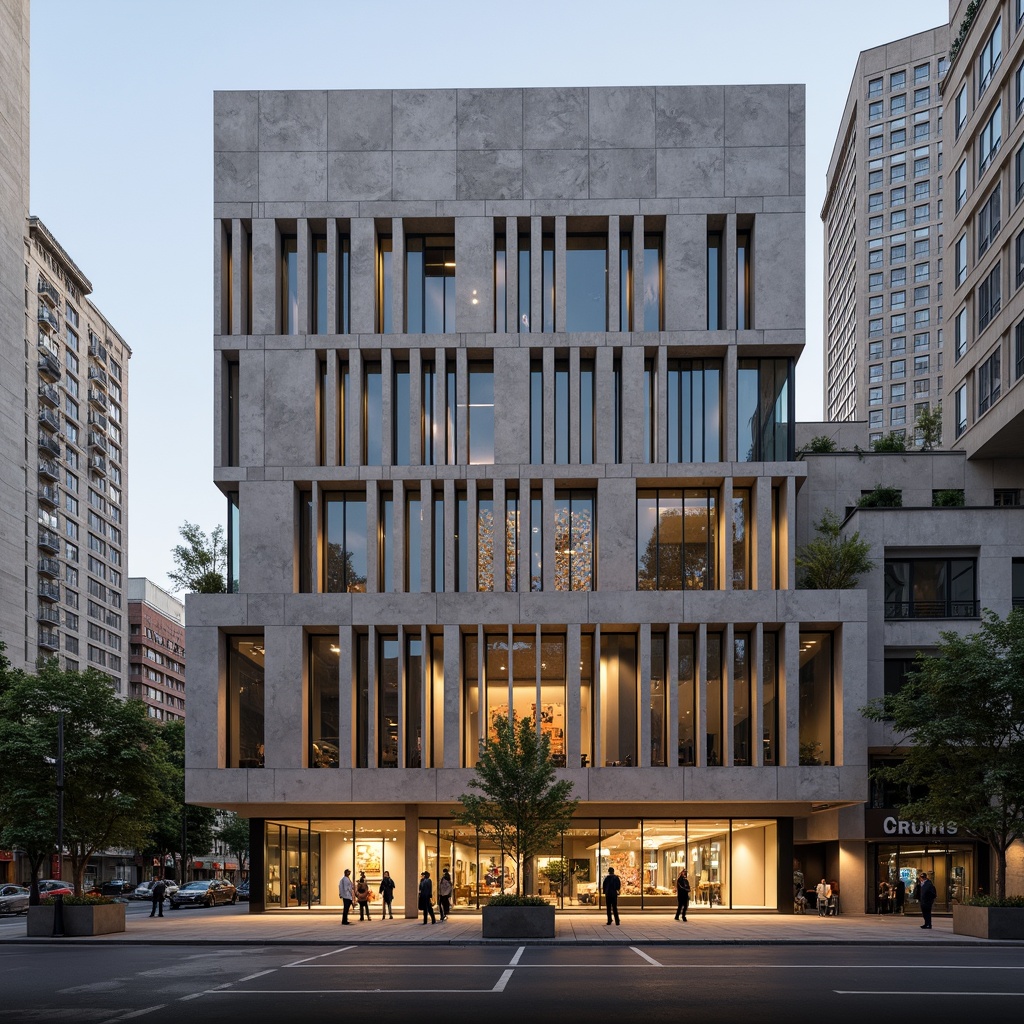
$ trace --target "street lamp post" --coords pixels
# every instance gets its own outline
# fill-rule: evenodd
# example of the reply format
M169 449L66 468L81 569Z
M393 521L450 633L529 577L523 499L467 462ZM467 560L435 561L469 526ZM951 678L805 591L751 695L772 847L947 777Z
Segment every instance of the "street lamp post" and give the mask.
M56 877L62 880L63 854L63 812L64 790L64 712L58 712L58 726L56 772L57 816L57 854ZM55 898L53 926L53 936L64 936L63 907L63 896L58 894Z

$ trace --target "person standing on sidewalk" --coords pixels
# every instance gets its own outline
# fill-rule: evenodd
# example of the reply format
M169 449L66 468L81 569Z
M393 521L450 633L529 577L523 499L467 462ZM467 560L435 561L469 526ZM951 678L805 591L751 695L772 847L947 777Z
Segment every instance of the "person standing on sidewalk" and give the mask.
M393 919L392 904L395 887L395 881L390 877L389 871L385 870L379 888L383 903L382 912L382 919L389 918Z
M437 923L433 907L433 884L428 870L421 873L418 891L418 904L419 908L423 913L423 925L427 925L427 918L429 914L431 924Z
M163 918L163 902L167 887L166 882L162 879L156 879L151 890L151 895L152 907L150 915L151 918L155 916Z
M621 881L614 871L614 867L609 867L607 876L603 879L602 888L607 908L607 925L612 925L613 916L615 925L620 925L617 901L621 886Z
M360 872L359 878L355 886L355 898L359 905L360 923L364 920L370 921L371 917L369 909L370 889L364 872Z
M681 871L676 881L677 907L675 920L687 921L687 911L690 898L691 886L687 876L687 871L684 867Z
M924 922L920 927L926 929L932 929L932 908L937 896L937 890L925 871L921 872L915 890L915 894L919 901Z
M343 876L339 882L339 896L343 902L343 908L342 925L349 925L353 923L348 920L349 913L354 897L354 889L350 869L345 869Z
M453 885L449 870L446 866L442 871L442 876L438 884L438 899L440 911L441 922L445 922L450 913L451 898L453 891Z

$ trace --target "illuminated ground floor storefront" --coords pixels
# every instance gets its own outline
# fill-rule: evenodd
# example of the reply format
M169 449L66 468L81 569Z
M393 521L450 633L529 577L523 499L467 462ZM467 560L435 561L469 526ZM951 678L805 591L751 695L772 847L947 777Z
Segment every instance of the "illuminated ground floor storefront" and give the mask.
M263 893L262 910L341 908L337 883L346 867L357 877L364 871L375 895L385 869L396 882L394 910L413 915L416 911L415 885L421 871L428 870L435 882L447 866L454 882L453 907L476 910L496 893L517 891L542 896L560 909L603 912L602 878L612 866L623 883L618 905L625 911L665 910L676 906L675 880L685 866L692 885L692 908L709 911L779 911L780 892L788 892L787 850L791 848L791 822L757 818L718 818L649 819L635 818L579 818L555 846L525 863L518 879L514 862L491 842L446 818L418 818L410 831L407 818L268 820L262 822L263 848L253 859L252 893ZM788 899L780 909L789 912ZM780 891L781 874L787 875Z

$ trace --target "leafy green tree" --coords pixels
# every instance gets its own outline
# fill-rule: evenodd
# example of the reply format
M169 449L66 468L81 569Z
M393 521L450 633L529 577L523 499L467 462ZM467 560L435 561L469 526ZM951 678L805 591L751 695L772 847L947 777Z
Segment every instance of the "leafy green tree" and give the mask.
M802 449L802 453L831 453L837 451L838 445L834 438L827 435L816 435L810 439L806 446Z
M13 669L0 652L0 819L4 824L0 837L4 845L25 850L35 877L46 857L56 850L56 758L59 714L64 714L64 792L63 837L65 850L71 861L75 889L81 891L83 873L92 855L109 848L138 848L147 840L149 811L159 794L160 762L155 750L155 729L141 701L118 699L107 677L91 669L84 672L61 670L55 658L43 664L36 675Z
M225 812L221 818L219 826L216 830L216 838L226 846L238 859L240 871L248 871L249 845L250 841L249 820L238 816L233 812Z
M842 536L841 521L831 509L825 509L821 519L815 526L817 537L798 550L796 557L800 589L851 589L857 586L860 576L874 569L874 562L869 558L870 544L860 539L859 531L848 537Z
M159 798L154 801L149 820L149 840L142 848L145 857L157 859L162 866L170 856L177 862L176 878L183 883L186 879L186 869L189 859L189 851L205 855L213 846L217 812L211 808L185 804L184 774L185 760L185 726L182 720L172 720L158 727L158 742L157 751L161 762ZM187 849L182 849L183 839ZM183 817L185 828L183 836Z
M479 789L483 795L472 793L460 795L461 810L452 812L459 824L474 827L485 837L495 840L504 854L510 854L516 865L516 896L520 896L523 865L536 855L553 846L561 833L569 827L579 800L571 798L573 784L565 780L557 780L550 752L550 738L539 730L533 717L495 716L492 723L496 734L483 743L471 787Z
M873 452L903 452L907 451L907 441L904 433L893 431L879 438L872 442L871 447Z
M208 536L198 525L187 522L178 530L185 543L176 546L171 550L176 570L167 574L173 583L175 592L183 589L190 593L226 593L227 552L223 526L217 525Z
M937 404L934 408L924 408L918 414L915 421L915 437L920 441L921 449L927 451L941 446L942 426L942 413L941 404Z
M944 630L934 654L919 653L914 667L902 689L875 701L861 711L873 721L889 721L906 753L898 763L873 770L872 776L895 785L908 793L924 793L898 806L905 818L953 824L989 844L996 857L996 898L1005 899L1007 848L1024 837L1024 609L1014 608L1005 620L988 610L977 633L967 635Z

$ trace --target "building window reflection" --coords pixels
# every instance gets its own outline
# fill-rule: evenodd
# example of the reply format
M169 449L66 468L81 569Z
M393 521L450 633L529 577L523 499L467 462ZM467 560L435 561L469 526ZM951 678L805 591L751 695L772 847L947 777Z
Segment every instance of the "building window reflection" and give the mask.
M717 530L717 491L703 488L640 490L637 496L637 590L716 590Z
M339 635L309 636L309 766L313 768L335 768L339 766L339 668L340 652Z
M367 579L367 544L366 499L364 494L327 495L324 501L324 532L325 538L323 591L327 593L365 592Z
M439 334L455 332L455 299L456 265L454 236L448 235L425 236L407 235L405 240L406 254L406 332L412 334Z
M594 521L594 509L595 505L593 491L556 492L554 510L555 590L595 590L594 581L596 525Z
M676 463L685 462L715 462L721 460L721 362L717 360L690 360L672 359L667 364L668 381L667 393L668 461Z
M603 332L607 330L607 310L608 306L607 287L608 267L607 238L606 234L569 234L566 239L565 299L566 305L566 331L571 332Z
M227 637L227 696L226 721L227 725L226 766L230 768L264 768L265 678L265 651L263 635Z
M800 632L799 677L799 761L801 765L829 765L834 763L834 693L832 636L828 633Z

